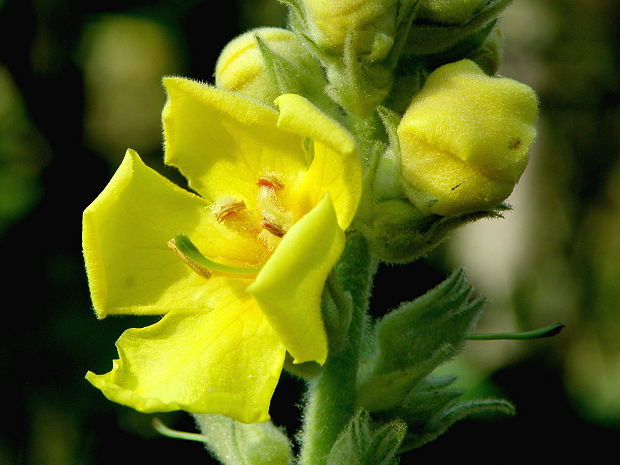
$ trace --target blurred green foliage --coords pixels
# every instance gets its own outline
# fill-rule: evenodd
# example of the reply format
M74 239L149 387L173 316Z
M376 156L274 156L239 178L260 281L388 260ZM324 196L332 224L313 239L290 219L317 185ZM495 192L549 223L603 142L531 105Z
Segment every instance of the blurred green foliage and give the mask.
M160 0L152 1L0 0L0 250L9 275L3 278L3 291L12 297L4 306L7 317L0 355L5 404L0 431L0 464L54 465L145 462L163 463L182 454L184 463L210 463L200 445L160 438L150 426L151 417L108 402L82 378L86 370L105 372L116 355L113 342L126 327L148 325L147 319L126 317L97 321L91 309L81 256L81 212L104 187L128 146L140 151L150 165L174 178L176 173L162 166L159 118L164 96L160 77L173 73L211 82L215 60L226 41L252 26L285 24L286 10L275 0L241 0L216 7L210 2ZM475 419L454 427L445 437L411 454L419 460L448 458L455 447L476 444L478 461L489 462L483 452L513 451L517 459L532 453L558 461L581 451L611 452L620 427L620 122L618 66L620 62L619 11L614 0L516 0L502 17L506 40L505 62L499 72L532 85L541 96L540 136L525 177L511 199L516 209L503 220L466 227L429 259L404 267L381 267L373 303L384 310L411 299L442 279L452 267L464 265L475 285L490 298L481 330L527 330L561 320L567 329L553 340L529 342L472 342L456 369L464 371L463 382L487 392L499 392L515 402L520 414L499 424ZM298 425L300 384L286 375L277 390L272 409L274 419L293 435ZM173 413L161 416L173 427L193 429L189 416ZM563 439L561 451L551 441L549 430ZM397 285L407 275L408 288Z

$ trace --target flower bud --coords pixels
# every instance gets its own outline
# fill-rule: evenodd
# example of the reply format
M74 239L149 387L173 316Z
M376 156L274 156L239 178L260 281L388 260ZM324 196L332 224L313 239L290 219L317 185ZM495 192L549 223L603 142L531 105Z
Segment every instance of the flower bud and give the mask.
M537 109L537 99L533 90L525 85L507 78L488 77L472 60L463 60L440 67L430 74L423 88L413 99L397 128L401 158L401 171L405 193L411 202L423 213L448 216L493 209L509 196L527 164L529 147L536 135L535 124Z
M366 55L368 61L379 61L389 53L394 41L398 4L397 0L341 0L334 2L323 0L303 0L303 7L309 35L319 47L333 54L342 54L348 34L355 33L355 50L358 55Z
M221 53L216 64L215 77L216 87L236 92L267 104L271 105L275 99L284 92L280 89L274 72L266 61L257 39L257 35L273 55L279 60L286 63L290 70L317 75L323 74L319 64L303 48L299 43L294 33L286 29L265 27L251 30L237 37L227 44Z
M465 24L478 12L485 6L487 0L461 0L457 1L451 0L421 0L418 12L418 18L441 24Z
M417 11L418 15L411 25L404 52L408 55L431 55L446 51L454 47L462 46L473 39L495 20L500 12L510 4L511 0L495 0L491 2L483 0L422 0Z

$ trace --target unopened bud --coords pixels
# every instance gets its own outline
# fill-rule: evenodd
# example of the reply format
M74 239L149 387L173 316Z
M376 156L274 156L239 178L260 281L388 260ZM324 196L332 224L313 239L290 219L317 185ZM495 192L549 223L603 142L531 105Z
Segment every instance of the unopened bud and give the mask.
M440 67L430 74L423 88L413 99L397 128L400 148L403 185L407 197L421 212L445 216L458 215L495 208L509 196L528 162L528 150L536 135L537 98L533 90L522 83L506 78L489 77L471 60L460 60Z
M418 12L418 18L427 20L434 23L455 25L456 24L465 24L477 13L484 7L487 2L486 0L421 0Z
M430 55L445 51L459 46L467 48L467 43L476 40L476 35L484 31L485 27L490 26L504 8L510 4L511 0L496 0L492 1L480 0L421 0L417 16L411 25L405 49L406 55Z
M309 35L319 47L333 54L341 54L347 40L347 35L353 34L355 52L359 55L366 55L367 61L379 61L389 53L394 41L398 4L397 0L341 0L334 2L323 0L303 0L303 7Z
M295 75L297 70L312 74L321 74L320 66L304 49L298 41L294 33L286 29L265 27L251 30L237 37L227 44L221 53L216 64L215 77L216 86L228 90L242 94L264 103L272 104L276 97L293 89L281 90L275 74L276 70L270 69L258 41L257 36L269 50L281 63L285 63Z

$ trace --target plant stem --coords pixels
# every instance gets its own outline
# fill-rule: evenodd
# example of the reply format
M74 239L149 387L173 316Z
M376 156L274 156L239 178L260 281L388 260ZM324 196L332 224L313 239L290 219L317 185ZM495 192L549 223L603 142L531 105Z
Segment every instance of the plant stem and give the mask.
M308 384L303 429L301 435L302 444L299 465L324 465L328 454L339 435L355 412L355 398L356 382L363 340L367 327L367 311L372 279L376 271L377 263L370 253L367 243L361 234L353 234L347 238L347 245L336 270L338 279L344 291L351 294L353 306L351 322L343 348L338 352L330 354L320 375Z

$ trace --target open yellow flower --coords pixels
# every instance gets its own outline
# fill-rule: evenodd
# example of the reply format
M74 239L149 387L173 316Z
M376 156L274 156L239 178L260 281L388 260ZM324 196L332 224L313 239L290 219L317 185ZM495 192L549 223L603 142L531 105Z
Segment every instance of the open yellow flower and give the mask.
M280 112L234 94L187 79L169 78L164 81L169 97L163 113L166 163L178 168L198 195L177 186L143 164L136 153L130 150L108 186L84 212L83 245L93 304L99 318L111 314L164 314L162 320L145 328L127 330L117 342L119 356L110 372L100 376L89 372L86 378L110 399L147 413L180 409L195 413L220 413L244 422L267 421L270 401L281 371L286 351L299 363L309 361L324 362L327 355L327 340L320 313L320 299L326 277L338 259L344 245L344 232L355 214L361 191L361 170L353 139L348 132L298 95L282 95L276 101Z

